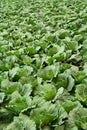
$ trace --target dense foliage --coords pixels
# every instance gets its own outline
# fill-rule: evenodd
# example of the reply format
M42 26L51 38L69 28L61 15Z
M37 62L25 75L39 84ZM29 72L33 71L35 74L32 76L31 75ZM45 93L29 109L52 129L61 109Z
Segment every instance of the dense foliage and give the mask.
M0 3L0 130L87 130L87 0L17 0L2 0Z

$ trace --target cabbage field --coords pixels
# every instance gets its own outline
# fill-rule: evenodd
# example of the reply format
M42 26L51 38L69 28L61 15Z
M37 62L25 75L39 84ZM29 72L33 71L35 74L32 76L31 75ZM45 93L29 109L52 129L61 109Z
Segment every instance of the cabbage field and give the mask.
M87 130L87 0L1 0L0 3L0 130Z

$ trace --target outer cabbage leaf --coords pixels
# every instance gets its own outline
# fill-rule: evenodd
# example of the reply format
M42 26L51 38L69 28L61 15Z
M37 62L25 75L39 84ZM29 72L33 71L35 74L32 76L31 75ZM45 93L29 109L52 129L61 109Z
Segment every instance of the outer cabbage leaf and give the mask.
M6 129L3 130L25 130L23 129L30 130L36 130L36 126L34 121L29 118L28 116L24 115L21 114L19 117L14 117L14 121L10 124L8 125Z

